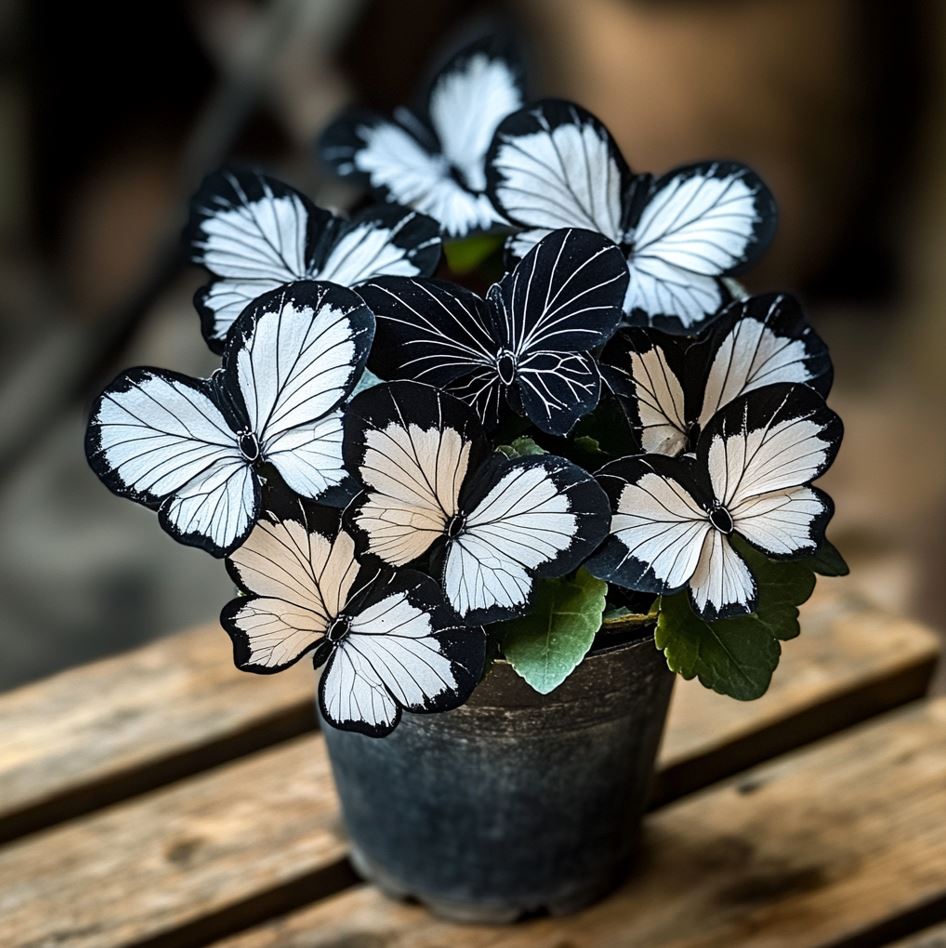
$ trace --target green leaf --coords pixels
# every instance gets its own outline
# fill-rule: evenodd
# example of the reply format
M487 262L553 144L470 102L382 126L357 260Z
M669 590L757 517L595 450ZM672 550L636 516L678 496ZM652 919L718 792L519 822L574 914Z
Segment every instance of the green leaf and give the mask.
M814 590L816 578L811 569L804 561L775 561L767 558L739 538L734 536L733 545L746 561L756 579L758 590L758 603L754 614L758 622L778 639L787 640L796 637L800 631L798 620L798 607L808 599Z
M444 244L444 252L449 268L454 274L463 275L473 272L494 253L500 249L504 238L499 233L490 235L478 235L455 241L449 241Z
M655 636L656 646L663 651L669 667L686 679L697 677L705 687L741 700L751 700L765 693L780 657L780 644L753 616L745 616L708 623L696 616L690 605L687 590L662 598Z
M531 437L525 435L516 438L509 444L502 444L497 446L496 451L501 453L510 459L543 455L547 453L544 449L539 446Z
M704 686L741 700L750 700L765 694L781 654L780 640L787 640L799 635L798 606L809 598L814 588L815 578L810 568L800 561L771 561L739 539L734 537L734 546L746 560L756 579L758 588L758 601L755 613L707 623L694 613L686 590L661 599L655 639L657 645L664 653L670 668L688 679L698 677Z
M815 553L799 561L820 575L831 577L844 576L848 575L850 571L848 565L841 554L826 538L815 552Z
M528 615L502 624L502 644L504 655L519 675L540 694L548 694L560 685L582 660L590 648L599 629L606 601L607 585L580 568L575 577L542 581L539 585L533 610Z

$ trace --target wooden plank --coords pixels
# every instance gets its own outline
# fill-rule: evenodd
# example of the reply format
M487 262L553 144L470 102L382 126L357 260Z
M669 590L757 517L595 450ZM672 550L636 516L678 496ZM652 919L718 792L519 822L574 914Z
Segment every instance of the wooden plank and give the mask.
M34 835L0 849L0 914L3 945L69 944L70 948L151 943L179 946L202 943L208 938L303 904L354 881L345 861L346 847L322 736L313 733L76 821Z
M15 944L69 939L72 946L136 943L196 944L310 902L353 881L344 859L346 850L321 735L302 736L57 828L50 829L0 850L0 912L6 937ZM685 738L668 740L673 767L685 767L689 755L699 756L714 773L722 769L714 755L728 755L722 732L729 731L744 743L760 706L767 732L776 727L780 706L788 722L797 717L803 701L816 704L845 690L859 691L864 670L849 650L870 652L873 633L869 630L854 644L838 636L838 650L830 652L826 676L808 671L804 648L788 649L782 676L812 679L802 691L781 685L767 705L730 703L692 683L681 688L693 692ZM917 637L904 632L902 647L930 664L930 636L911 626ZM877 628L888 644L889 627ZM731 717L730 707L741 708L741 716ZM884 648L882 668L892 658ZM871 681L881 673L870 665ZM161 705L151 712L160 720Z
M0 696L0 828L0 842L72 817L308 731L315 725L312 666L269 678L241 673L232 665L230 641L216 623L166 638L139 649L69 671Z
M227 941L227 948L313 948L344 945L416 948L530 948L564 945L574 948L673 944L677 948L738 945L849 946L879 944L946 917L946 699L920 704L760 767L719 786L662 809L648 819L645 835L646 857L626 885L610 899L574 917L539 920L512 927L456 926L434 920L424 909L392 901L364 885Z
M766 695L748 705L707 691L692 684L675 688L668 727L660 755L661 770L654 791L655 803L667 802L730 774L925 695L942 646L937 635L915 622L883 614L858 597L842 594L843 581L821 579L813 597L802 609L802 635L782 645L783 657Z
M306 732L314 725L312 670L305 664L272 678L243 674L232 667L227 636L214 624L169 638L138 650L61 674L0 697L0 842L48 826ZM882 617L842 592L843 583L826 581L803 611L804 634L784 647L784 659L769 694L750 707L710 693L696 685L677 687L663 759L665 774L657 789L659 799L667 799L773 754L916 697L925 692L939 646L931 633L909 622Z

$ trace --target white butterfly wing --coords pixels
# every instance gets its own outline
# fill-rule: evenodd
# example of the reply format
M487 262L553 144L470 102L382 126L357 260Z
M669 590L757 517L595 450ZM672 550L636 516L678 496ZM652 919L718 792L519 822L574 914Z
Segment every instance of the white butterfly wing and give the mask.
M95 400L86 437L86 452L91 467L113 492L158 510L162 527L180 542L201 547L216 556L223 556L240 543L250 530L258 508L259 487L233 431L213 398L211 385L157 369L135 369L121 375Z
M583 228L601 233L618 244L622 237L622 199L629 183L629 171L606 127L593 115L580 107L563 101L548 99L528 106L508 116L498 127L487 157L487 191L504 216L523 230L506 244L510 253L519 258L551 231L565 227Z
M634 197L634 204L643 205L636 221L623 237L632 247L629 259L631 279L625 304L626 311L672 331L689 332L718 310L724 299L720 278L753 261L771 240L775 226L775 205L770 192L759 178L745 166L725 161L686 166L657 180L646 202Z
M673 339L648 329L631 329L620 332L606 348L602 358L601 369L604 380L621 404L637 439L637 447L644 453L675 456L685 452L687 445L687 422L684 387L685 367L682 355L676 348Z
M716 414L701 435L696 451L701 463L707 467L714 494L733 519L735 529L771 557L788 556L813 551L823 539L825 527L834 510L828 496L808 486L831 465L842 439L842 422L815 391L805 386L781 384L767 387L738 398Z
M702 499L686 475L686 470L675 461L658 456L624 458L608 464L598 472L598 480L610 498L612 512L610 534L600 550L591 557L586 566L593 575L625 587L644 592L663 593L682 588L690 579L697 567L705 539L711 528Z
M289 285L260 298L245 312L232 333L224 357L224 376L229 392L244 414L249 431L257 438L261 459L272 463L288 486L299 495L315 499L342 482L340 420L334 410L349 394L361 374L373 336L374 318L361 299L352 291L332 284L304 282Z
M441 70L430 91L428 109L431 124L439 140L444 157L458 170L469 190L482 192L486 184L484 160L495 130L503 119L522 105L522 95L519 71L507 54L497 49L494 44L488 42L475 44L461 51Z
M464 703L481 676L485 661L485 636L482 629L461 628L454 612L444 603L442 591L431 578L407 569L369 593L366 601L356 606L348 634L337 644L321 678L319 693L322 714L334 727L382 737L396 726L403 710L421 714L444 711Z
M471 192L455 179L436 142L428 140L429 134L410 113L403 111L398 116L412 128L367 113L351 112L336 119L325 131L320 140L320 153L339 175L362 181L385 200L416 209L437 221L445 234L454 237L462 237L473 231L490 229L500 221L486 194Z
M332 243L316 268L316 278L346 286L354 286L385 275L410 277L430 275L436 269L442 251L438 225L432 218L414 211L390 205L381 205L360 212L339 227Z
M464 521L462 529L448 545L443 564L443 585L451 605L466 622L494 622L524 613L531 601L536 577L562 576L580 563L583 557L597 546L607 531L607 499L590 476L566 460L550 455L505 461L497 459L479 472L471 490L464 498Z
M750 612L756 607L757 591L755 580L745 561L733 548L728 537L713 528L706 535L698 563L689 582L690 599L695 611L708 621Z
M457 399L417 382L394 382L371 387L351 401L346 411L344 452L347 466L366 488L362 496L349 511L349 524L367 554L390 566L403 566L422 555L443 533L449 521L457 513L460 490L470 470L475 470L484 451L480 428L472 410Z
M277 672L289 666L316 647L333 619L343 610L359 574L352 538L338 527L338 514L324 509L315 510L299 504L287 504L287 510L260 520L244 544L226 560L230 575L249 596L231 601L222 611L221 622L233 642L235 663L240 669L261 673Z
M806 321L797 300L785 294L766 294L731 304L714 324L707 343L698 347L708 349L706 357L711 358L699 418L700 427L705 427L716 411L746 392L777 383L807 384L826 398L832 383L832 365L826 346Z
M286 283L306 279L310 274L315 241L333 222L332 214L315 207L305 196L279 181L255 172L224 170L208 176L193 199L187 232L193 261L209 269L219 279L197 291L195 299L206 339L215 351L221 351L230 327L247 305L260 296Z

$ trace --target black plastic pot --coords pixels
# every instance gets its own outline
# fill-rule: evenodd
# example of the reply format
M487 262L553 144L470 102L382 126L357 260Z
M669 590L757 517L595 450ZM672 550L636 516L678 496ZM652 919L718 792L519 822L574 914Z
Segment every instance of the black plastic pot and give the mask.
M505 922L542 909L557 914L573 911L607 894L621 879L633 855L674 679L650 637L590 655L550 696L537 695L504 661L495 662L465 707L440 715L406 715L391 737L377 740L323 726L357 870L392 896L416 898L442 916L464 920Z

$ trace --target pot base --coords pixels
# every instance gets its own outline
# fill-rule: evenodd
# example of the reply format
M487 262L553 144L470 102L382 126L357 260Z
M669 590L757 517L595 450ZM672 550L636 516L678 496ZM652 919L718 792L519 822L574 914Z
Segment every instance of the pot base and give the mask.
M446 899L435 895L419 893L405 888L396 877L371 861L357 846L352 845L349 856L356 873L366 881L372 883L386 896L396 901L420 904L437 916L449 921L470 924L498 925L511 924L526 918L543 915L564 916L580 911L611 894L626 877L626 871L618 873L611 879L597 880L595 884L572 888L554 898L544 897L530 901L502 902L494 900L471 901Z

